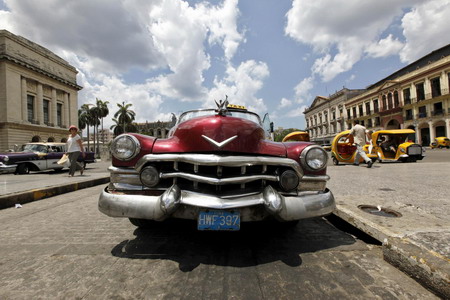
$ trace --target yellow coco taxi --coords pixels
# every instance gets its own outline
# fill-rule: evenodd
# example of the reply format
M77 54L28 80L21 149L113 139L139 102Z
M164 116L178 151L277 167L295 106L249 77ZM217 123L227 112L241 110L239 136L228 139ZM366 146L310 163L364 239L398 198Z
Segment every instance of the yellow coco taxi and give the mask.
M434 142L430 144L431 149L437 148L441 148L446 147L448 150L450 147L450 139L446 137L437 137Z
M338 133L335 137L332 142L331 149L331 155L333 163L337 165L340 163L349 163L353 164L355 159L356 153L356 147L354 144L353 136L350 134L350 130L349 130ZM374 152L370 145L363 146L363 148L369 158L373 161L377 160L376 152ZM365 161L360 157L359 164Z
M376 153L380 162L391 161L414 162L418 160L422 160L425 155L423 149L420 145L415 143L410 140L411 135L415 134L415 131L411 129L398 129L394 130L383 130L377 131L372 134L372 140L373 148L372 153Z
M300 131L295 131L288 134L283 138L282 142L293 141L305 141L309 142L310 140L310 138L308 132Z

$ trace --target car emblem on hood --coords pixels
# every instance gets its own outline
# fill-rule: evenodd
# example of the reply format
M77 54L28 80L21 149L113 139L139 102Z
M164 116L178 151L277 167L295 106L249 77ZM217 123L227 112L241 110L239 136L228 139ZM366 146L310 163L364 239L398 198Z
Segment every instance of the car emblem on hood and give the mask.
M219 148L221 148L238 137L237 135L231 137L221 142L218 142L204 135L202 135L203 138L212 144L218 147Z

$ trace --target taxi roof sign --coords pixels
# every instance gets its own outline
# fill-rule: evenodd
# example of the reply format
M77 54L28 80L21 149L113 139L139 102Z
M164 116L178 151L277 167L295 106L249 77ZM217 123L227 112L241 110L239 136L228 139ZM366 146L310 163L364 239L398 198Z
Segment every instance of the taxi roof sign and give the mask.
M238 109L247 110L247 108L245 106L232 104L228 104L227 107L228 108L233 108Z

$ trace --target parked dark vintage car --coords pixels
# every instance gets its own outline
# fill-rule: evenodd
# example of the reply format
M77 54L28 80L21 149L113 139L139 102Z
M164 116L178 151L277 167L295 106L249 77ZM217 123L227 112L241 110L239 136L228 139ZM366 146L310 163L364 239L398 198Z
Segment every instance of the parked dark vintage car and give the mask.
M14 172L17 174L27 174L31 171L41 171L50 169L59 170L63 169L65 166L57 164L65 152L66 143L50 143L38 142L36 143L28 143L22 146L20 151L16 152L0 153L0 174L3 173ZM92 152L86 152L85 158L81 157L78 160L86 166L86 164L95 162L94 153Z
M119 135L111 144L112 164L109 168L111 175L110 183L101 194L99 200L99 210L110 217L127 217L137 227L150 227L168 218L178 218L196 220L198 230L239 230L241 222L275 219L288 224L294 224L300 219L329 215L335 208L335 202L332 193L326 187L326 183L329 178L326 174L327 154L320 146L307 142L294 142L280 143L267 140L266 135L259 116L239 106L230 106L221 101L216 109L206 109L189 111L182 114L166 139L159 139L154 137L131 133Z

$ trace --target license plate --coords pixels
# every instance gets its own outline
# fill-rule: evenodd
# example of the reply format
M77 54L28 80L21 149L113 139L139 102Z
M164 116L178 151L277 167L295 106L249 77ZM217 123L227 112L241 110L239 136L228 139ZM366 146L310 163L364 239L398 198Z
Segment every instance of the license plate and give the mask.
M211 210L206 211L200 211L198 218L198 230L221 230L236 231L240 229L240 216L239 212L235 211L227 211Z

